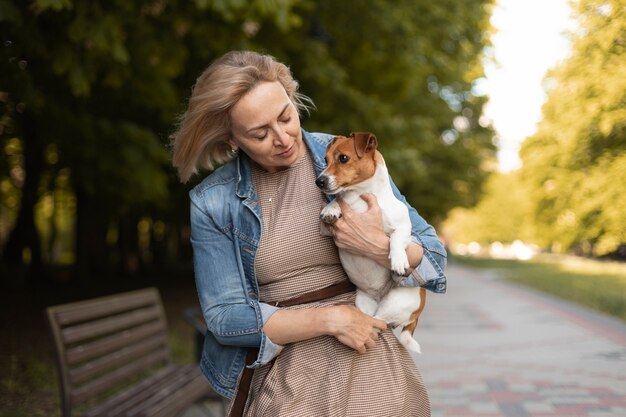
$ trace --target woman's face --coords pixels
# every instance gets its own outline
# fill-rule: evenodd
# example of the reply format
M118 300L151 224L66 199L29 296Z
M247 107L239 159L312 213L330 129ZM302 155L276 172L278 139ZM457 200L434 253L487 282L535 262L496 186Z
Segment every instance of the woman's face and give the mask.
M246 154L267 171L274 172L290 167L304 155L305 147L303 143L298 113L280 82L261 82L240 99L231 110L230 114L232 131L231 146L242 149Z

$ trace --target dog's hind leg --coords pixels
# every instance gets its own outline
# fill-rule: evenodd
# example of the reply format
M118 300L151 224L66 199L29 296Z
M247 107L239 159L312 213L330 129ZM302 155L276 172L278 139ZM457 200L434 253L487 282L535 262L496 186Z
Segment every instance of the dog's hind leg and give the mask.
M413 338L413 334L416 328L418 321L419 317L424 309L426 301L426 291L424 288L420 288L419 291L420 300L420 304L417 310L413 311L410 317L410 321L402 330L398 338L401 343L410 351L421 354L421 348L418 342Z
M357 288L355 303L356 307L358 308L363 312L373 317L378 308L378 303L375 299L370 296L365 292Z

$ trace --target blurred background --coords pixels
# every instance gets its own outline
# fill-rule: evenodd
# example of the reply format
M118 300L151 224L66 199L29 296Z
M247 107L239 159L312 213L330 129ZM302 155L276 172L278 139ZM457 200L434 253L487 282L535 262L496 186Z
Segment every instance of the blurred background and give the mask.
M207 172L181 185L170 165L168 143L197 75L214 59L232 49L251 49L273 55L290 66L303 92L314 100L318 109L301 122L306 130L342 134L357 131L375 131L395 182L414 207L436 227L454 259L485 267L507 268L511 276L626 319L626 53L626 5L623 0L499 0L353 0L145 0L0 0L0 341L0 416L57 415L58 397L42 311L44 306L156 284L161 290L177 344L173 349L180 360L191 360L192 331L180 323L180 309L195 303L190 244L187 193ZM588 294L590 276L609 285L604 294Z

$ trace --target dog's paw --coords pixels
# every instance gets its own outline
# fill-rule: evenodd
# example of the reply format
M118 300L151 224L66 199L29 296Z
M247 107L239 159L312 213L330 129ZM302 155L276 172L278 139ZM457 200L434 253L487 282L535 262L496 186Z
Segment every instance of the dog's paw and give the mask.
M391 268L392 273L397 276L405 276L409 271L410 265L407 257L405 253L402 253L398 255L390 254Z
M323 222L327 224L331 225L335 224L337 220L341 217L341 210L339 206L332 204L328 204L321 212L320 217Z
M391 276L393 280L396 284L400 284L406 277L406 275L399 275L392 271Z

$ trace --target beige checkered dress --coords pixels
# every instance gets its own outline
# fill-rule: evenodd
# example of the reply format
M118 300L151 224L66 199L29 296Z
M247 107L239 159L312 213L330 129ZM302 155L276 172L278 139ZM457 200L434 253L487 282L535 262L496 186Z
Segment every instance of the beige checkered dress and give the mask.
M344 416L401 417L430 416L430 405L426 389L419 372L409 353L399 344L391 330L382 333L375 348L360 355L329 335L287 345L273 362L255 371L246 409L245 416L295 417L314 416ZM320 234L319 212L325 203L324 196L315 185L315 174L312 161L308 153L299 162L287 170L269 174L257 166L253 167L253 179L262 210L263 225L262 237L256 258L256 270L262 301L270 303L295 297L347 279L339 260L337 250L332 239ZM345 303L354 303L354 292L321 302L308 304L306 307Z

